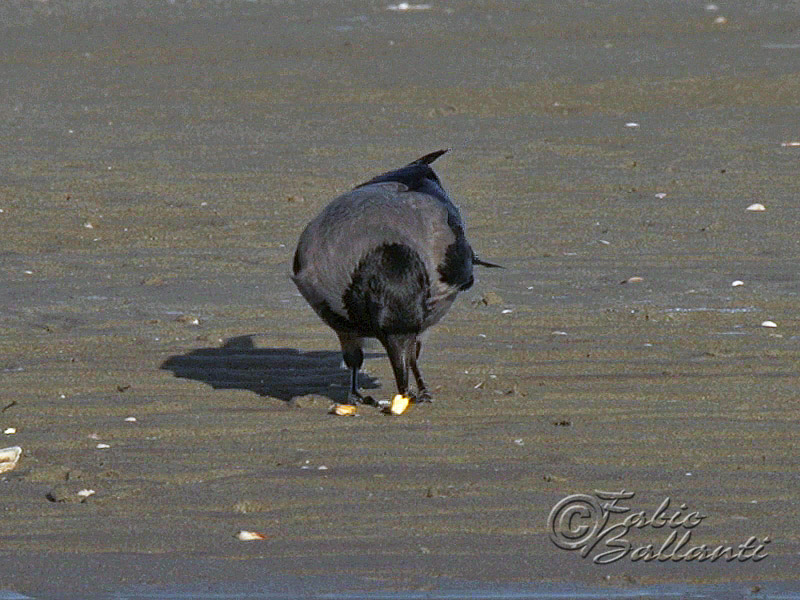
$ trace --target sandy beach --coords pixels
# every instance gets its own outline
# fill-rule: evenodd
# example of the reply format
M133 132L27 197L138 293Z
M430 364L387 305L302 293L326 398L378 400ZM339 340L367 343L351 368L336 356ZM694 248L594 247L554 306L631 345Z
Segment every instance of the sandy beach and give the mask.
M296 598L309 589L432 590L453 580L470 585L579 585L598 590L673 584L740 585L744 597L767 598L770 584L800 591L797 428L800 417L800 238L799 11L791 3L617 2L344 2L5 0L0 10L0 375L0 446L24 449L16 469L0 476L0 591L38 598L104 598L144 586L279 585ZM463 215L478 255L507 268L476 271L476 283L429 334L420 364L436 400L394 419L364 406L354 418L328 415L328 406L346 396L348 380L335 336L303 301L287 275L303 225L334 197L375 175L445 146L453 149L434 166ZM583 556L553 543L547 517L564 497L633 491L611 523L669 501L671 513L702 513L690 544L735 547L752 537L765 547L763 560L595 560L604 543ZM372 396L390 398L395 389L388 360L377 343L367 356L364 381ZM649 525L628 531L633 546L661 546L672 528ZM233 536L240 530L261 532L267 539L244 543Z

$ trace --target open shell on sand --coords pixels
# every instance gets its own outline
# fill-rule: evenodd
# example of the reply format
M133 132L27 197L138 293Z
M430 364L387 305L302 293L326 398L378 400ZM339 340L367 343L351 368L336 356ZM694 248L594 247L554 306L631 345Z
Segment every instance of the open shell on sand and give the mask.
M8 472L15 468L22 452L22 448L18 446L8 447L9 448L0 449L0 474Z
M335 414L341 416L355 416L357 413L357 408L355 405L343 404L336 403L331 406L328 413Z

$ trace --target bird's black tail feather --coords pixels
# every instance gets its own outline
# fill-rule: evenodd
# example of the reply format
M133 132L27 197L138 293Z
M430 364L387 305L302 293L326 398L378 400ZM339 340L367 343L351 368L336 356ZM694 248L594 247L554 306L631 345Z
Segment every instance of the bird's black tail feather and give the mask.
M496 264L481 260L473 253L472 261L473 265L477 265L490 268L506 268L501 265Z
M430 164L438 158L449 151L450 151L450 148L446 148L425 155L421 157L410 163L406 166L418 165L423 164Z

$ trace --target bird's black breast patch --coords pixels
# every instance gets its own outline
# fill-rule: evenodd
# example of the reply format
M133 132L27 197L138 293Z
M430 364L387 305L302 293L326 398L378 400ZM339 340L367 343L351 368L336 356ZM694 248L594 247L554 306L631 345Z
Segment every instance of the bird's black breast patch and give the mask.
M417 252L404 244L393 243L380 246L368 252L353 272L352 279L342 298L351 323L355 324L360 334L379 338L387 334L420 333L428 313L427 302L430 295L430 280L424 264Z
M444 260L437 268L441 281L460 290L465 290L471 287L475 281L472 272L472 252L471 248L464 237L461 237L446 248Z

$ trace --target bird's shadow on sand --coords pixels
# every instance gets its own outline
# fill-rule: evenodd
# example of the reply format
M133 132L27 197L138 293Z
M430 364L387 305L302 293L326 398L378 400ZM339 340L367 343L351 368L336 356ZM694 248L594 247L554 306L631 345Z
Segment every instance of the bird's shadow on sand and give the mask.
M174 376L203 382L217 389L240 389L252 391L260 395L277 398L290 403L294 398L310 394L321 395L340 402L346 398L349 386L350 373L343 365L341 353L332 351L304 351L292 348L256 348L251 334L228 339L221 347L195 349L185 354L170 356L159 368L173 372ZM379 387L377 380L361 372L358 383L362 389L374 389Z

